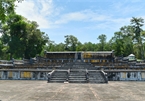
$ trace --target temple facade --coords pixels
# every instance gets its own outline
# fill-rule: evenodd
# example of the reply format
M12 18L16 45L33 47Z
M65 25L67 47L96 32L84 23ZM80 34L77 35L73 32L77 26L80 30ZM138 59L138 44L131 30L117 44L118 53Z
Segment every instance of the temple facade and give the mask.
M119 57L120 58L116 57L115 58L114 51L85 51L78 52L74 51L69 51L65 52L45 52L44 57L37 56L36 58L28 59L30 60L25 59L21 60L15 60L15 59L8 61L4 60L0 60L0 80L47 80L47 82L60 82L79 83L107 83L109 79L110 80L125 81L133 80L140 81L144 81L145 79L145 63L139 63L135 61L124 61Z

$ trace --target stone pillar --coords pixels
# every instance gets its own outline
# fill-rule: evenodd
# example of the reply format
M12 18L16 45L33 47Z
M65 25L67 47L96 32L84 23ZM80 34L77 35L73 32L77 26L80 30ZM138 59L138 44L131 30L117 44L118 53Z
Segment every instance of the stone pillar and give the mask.
M142 79L141 74L141 72L138 72L137 76L139 81L140 80Z
M18 71L18 79L21 79L21 73L22 72Z
M102 62L101 58L100 61L101 62Z
M1 75L1 79L5 78L4 77L4 72L2 70Z
M8 72L7 71L3 71L3 79L7 79L8 77Z
M37 75L38 81L40 78L40 72L38 72Z
M0 80L2 76L2 72L0 72Z

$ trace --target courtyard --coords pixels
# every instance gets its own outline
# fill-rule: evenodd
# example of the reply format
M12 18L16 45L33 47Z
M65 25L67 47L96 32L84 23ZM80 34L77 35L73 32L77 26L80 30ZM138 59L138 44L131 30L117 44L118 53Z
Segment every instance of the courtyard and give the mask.
M107 84L91 84L71 83L47 83L47 81L43 81L23 80L0 80L0 101L143 101L145 98L145 82L133 81L112 81Z

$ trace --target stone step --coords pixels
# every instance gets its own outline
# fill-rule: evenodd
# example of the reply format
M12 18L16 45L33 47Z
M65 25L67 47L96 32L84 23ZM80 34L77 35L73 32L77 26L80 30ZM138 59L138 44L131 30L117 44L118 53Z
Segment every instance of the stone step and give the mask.
M87 73L89 73L88 77L89 81L89 83L105 83L105 79L102 75L100 71L90 71Z
M69 78L86 78L86 76L69 76Z
M66 76L68 74L54 74L51 76Z
M68 75L75 76L73 75L80 76L85 76L87 74L75 73L77 74L73 73L71 73Z
M51 77L51 79L66 79L67 77L68 76L65 76L61 77Z
M87 83L87 80L69 80L69 83Z
M79 72L84 72L85 74L86 70L87 69L82 69L72 68L71 67L70 72L72 73L76 72L74 73L78 72L81 73Z
M83 77L84 76L85 77L87 75L83 74L71 74L68 76L76 76L80 77L78 76Z
M52 74L52 76L66 76L68 74Z
M52 75L50 81L48 82L53 82L62 83L66 81L67 77L67 72L65 71L55 71Z
M76 77L80 78L83 77L87 77L84 75L69 75L69 77Z
M70 78L69 81L86 81L86 78L82 79L83 78L80 79Z
M105 79L89 79L90 81L93 80L98 81L103 80Z

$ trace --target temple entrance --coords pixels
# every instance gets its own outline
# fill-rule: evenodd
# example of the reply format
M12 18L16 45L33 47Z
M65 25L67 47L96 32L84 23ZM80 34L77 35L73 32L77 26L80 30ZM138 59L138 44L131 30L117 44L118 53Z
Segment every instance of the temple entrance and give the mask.
M77 53L77 59L80 60L81 60L81 53Z

